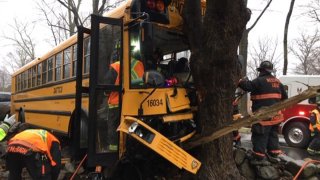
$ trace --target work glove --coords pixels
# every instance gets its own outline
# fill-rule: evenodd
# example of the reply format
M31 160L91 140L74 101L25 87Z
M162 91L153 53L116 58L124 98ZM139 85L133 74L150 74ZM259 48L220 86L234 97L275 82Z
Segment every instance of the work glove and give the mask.
M15 123L15 114L9 117L9 115L7 114L4 120L4 122L11 126Z

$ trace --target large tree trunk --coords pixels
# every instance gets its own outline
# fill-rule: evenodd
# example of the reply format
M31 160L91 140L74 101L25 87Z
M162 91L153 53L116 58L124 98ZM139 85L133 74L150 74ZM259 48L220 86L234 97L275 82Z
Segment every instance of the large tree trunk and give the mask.
M214 129L221 126L229 121L232 121L232 102L240 71L237 61L237 49L244 29L250 15L245 6L243 0L214 0L206 1L206 14L203 20L203 29L200 24L196 22L199 17L200 7L200 3L193 0L187 0L185 6L186 19L188 36L190 41L192 54L191 59L191 67L198 94L199 107L198 116L200 123L201 135L209 134ZM232 137L229 135L202 146L197 151L197 156L202 163L202 167L198 175L198 179L240 179L241 176L238 171L234 162L232 154ZM192 13L192 19L188 19L188 13Z

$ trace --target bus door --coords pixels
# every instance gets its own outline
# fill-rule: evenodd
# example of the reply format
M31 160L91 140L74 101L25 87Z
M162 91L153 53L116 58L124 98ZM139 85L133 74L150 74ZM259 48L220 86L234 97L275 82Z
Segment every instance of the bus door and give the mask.
M122 48L123 20L92 15L91 18L91 22L90 73L89 96L89 113L88 136L88 162L89 166L97 166L112 167L118 159L118 149L119 135L116 130L120 121L121 104L122 76Z

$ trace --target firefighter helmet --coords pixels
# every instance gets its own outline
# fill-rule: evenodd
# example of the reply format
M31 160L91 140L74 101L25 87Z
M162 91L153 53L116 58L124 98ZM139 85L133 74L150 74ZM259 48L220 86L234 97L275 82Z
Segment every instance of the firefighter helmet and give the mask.
M271 73L274 72L273 65L270 61L263 61L257 69L259 72L263 71L263 70Z

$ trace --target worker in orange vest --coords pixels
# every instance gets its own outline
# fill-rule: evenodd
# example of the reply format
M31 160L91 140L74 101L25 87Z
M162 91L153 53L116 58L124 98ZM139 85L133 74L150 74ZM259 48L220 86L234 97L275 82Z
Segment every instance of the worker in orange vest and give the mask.
M107 123L108 127L107 134L108 147L107 147L109 151L117 151L118 149L118 136L116 132L117 125L119 124L120 115L119 100L119 92L115 91L110 91L112 92L108 92L104 93L108 96L108 118ZM142 85L143 83L144 66L142 62L138 59L139 56L135 52L136 56L131 56L131 65L130 63L131 73L130 71L131 76L130 83L131 87ZM110 67L107 73L106 80L107 78L106 83L107 84L119 85L120 81L120 61L116 61L110 65Z
M61 152L60 143L58 139L46 130L38 129L29 129L21 131L18 127L16 130L16 134L8 140L7 152L6 157L6 166L9 171L9 180L18 180L22 179L21 175L23 167L26 167L31 177L36 180L56 180L60 172L61 164ZM1 140L3 140L5 136L9 136L8 133L10 127L15 126L15 123L20 123L15 121L15 115L8 117L8 114L0 126L0 135L3 131L5 135Z
M320 153L320 113L320 101L317 101L317 105L316 109L312 110L310 116L310 121L309 130L311 131L311 135L313 138L309 145L307 149L308 153L312 155L319 155Z

